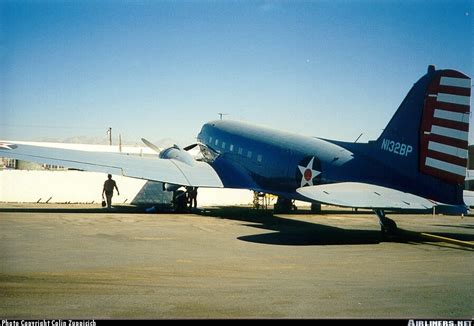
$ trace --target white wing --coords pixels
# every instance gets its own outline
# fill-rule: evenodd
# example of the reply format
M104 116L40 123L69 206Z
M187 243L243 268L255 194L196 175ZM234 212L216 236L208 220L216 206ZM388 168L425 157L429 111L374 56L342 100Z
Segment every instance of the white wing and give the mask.
M213 168L208 163L196 161L193 165L186 164L178 160L172 159L161 159L157 156L151 156L142 157L135 155L129 155L120 153L98 152L76 150L43 146L39 142L34 145L29 145L12 142L0 142L0 157L16 159L46 164L53 164L82 170L115 174L137 178L164 182L178 185L202 187L213 187L218 188L223 187L221 180Z

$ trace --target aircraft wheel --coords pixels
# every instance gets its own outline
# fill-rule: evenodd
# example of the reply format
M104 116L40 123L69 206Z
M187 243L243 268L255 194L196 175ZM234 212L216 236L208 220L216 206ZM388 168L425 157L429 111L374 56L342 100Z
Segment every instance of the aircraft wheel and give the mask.
M317 203L312 203L311 206L311 212L314 213L321 213L321 204Z
M382 225L382 232L385 234L390 235L394 235L397 233L398 229L396 222L388 218L385 218Z
M292 211L292 201L288 199L280 197L279 196L277 202L274 206L274 212L277 213L288 213Z

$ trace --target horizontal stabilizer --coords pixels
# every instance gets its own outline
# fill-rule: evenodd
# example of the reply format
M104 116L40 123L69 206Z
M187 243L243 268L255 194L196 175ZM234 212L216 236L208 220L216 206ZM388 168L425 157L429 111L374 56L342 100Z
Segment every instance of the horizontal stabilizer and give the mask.
M363 183L346 182L331 184L303 187L296 189L298 193L310 199L323 203L339 206L359 208L382 209L429 209L436 205L435 203L422 197L417 196L389 188Z

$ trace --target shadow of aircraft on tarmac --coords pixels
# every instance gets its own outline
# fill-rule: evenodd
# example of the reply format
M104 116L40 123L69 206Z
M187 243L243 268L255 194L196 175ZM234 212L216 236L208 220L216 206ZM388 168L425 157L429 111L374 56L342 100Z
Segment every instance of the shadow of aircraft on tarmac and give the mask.
M382 237L381 231L375 230L353 230L287 218L276 215L270 210L264 211L238 207L220 207L217 209L209 209L201 211L200 215L247 222L243 225L276 232L244 236L238 238L239 240L265 244L302 246L313 245L361 244L376 244L387 240Z
M419 232L400 229L396 236L385 236L378 228L364 229L360 227L350 228L328 225L306 220L298 219L298 216L314 215L308 211L299 211L295 214L291 214L294 218L285 217L277 214L275 216L272 210L257 210L247 207L237 207L216 207L193 210L193 213L203 216L222 219L241 221L245 226L273 232L267 232L259 234L239 236L238 240L256 243L274 245L306 246L323 245L351 245L376 244L390 242L412 244L427 244L435 246L453 248L472 251L474 250L446 243L441 240L433 239L428 240ZM52 205L48 204L36 205L19 205L4 205L0 208L0 212L55 213L82 213L146 214L149 209L149 205L117 205L110 210L101 208L97 205ZM428 232L433 235L468 242L474 242L474 235L471 231L474 225L465 223L461 225L431 224L439 230ZM358 212L333 210L318 214L317 216L330 216L336 214L352 215L371 214L370 211ZM169 207L154 207L153 214L148 215L157 217L162 213L170 213ZM438 228L447 228L455 232L447 232ZM374 215L373 223L375 227L377 221Z
M413 244L429 243L417 232L402 230L395 236L384 236L380 230L356 229L349 229L288 218L273 214L271 210L265 211L261 211L243 207L220 207L213 209L206 209L199 212L200 215L218 218L247 222L243 225L275 232L237 237L239 240L263 244L278 245L303 246L320 245L349 245L378 244L384 242L391 242ZM434 234L446 237L450 237L465 241L474 241L474 234L458 233L432 232ZM472 249L463 248L455 246L459 249L472 251ZM430 241L429 244L436 242L438 246L443 242ZM374 216L374 224L376 220Z

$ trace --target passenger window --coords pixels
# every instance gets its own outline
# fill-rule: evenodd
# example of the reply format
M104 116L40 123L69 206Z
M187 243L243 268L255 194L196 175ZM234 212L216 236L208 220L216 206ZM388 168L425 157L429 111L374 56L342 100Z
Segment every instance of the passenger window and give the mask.
M247 156L249 158L253 157L252 156L252 152L250 151L248 151Z
M213 138L211 137L213 136L209 137L209 143L212 144Z
M215 145L217 146L219 142L217 138L215 141Z
M243 149L241 148L238 149L238 154L241 155L242 155L243 151Z
M257 161L260 162L262 162L262 156L260 153L257 157Z
M231 144L229 149L232 153L233 151L234 146L235 145Z
M222 149L225 149L226 143L224 142L222 142Z

